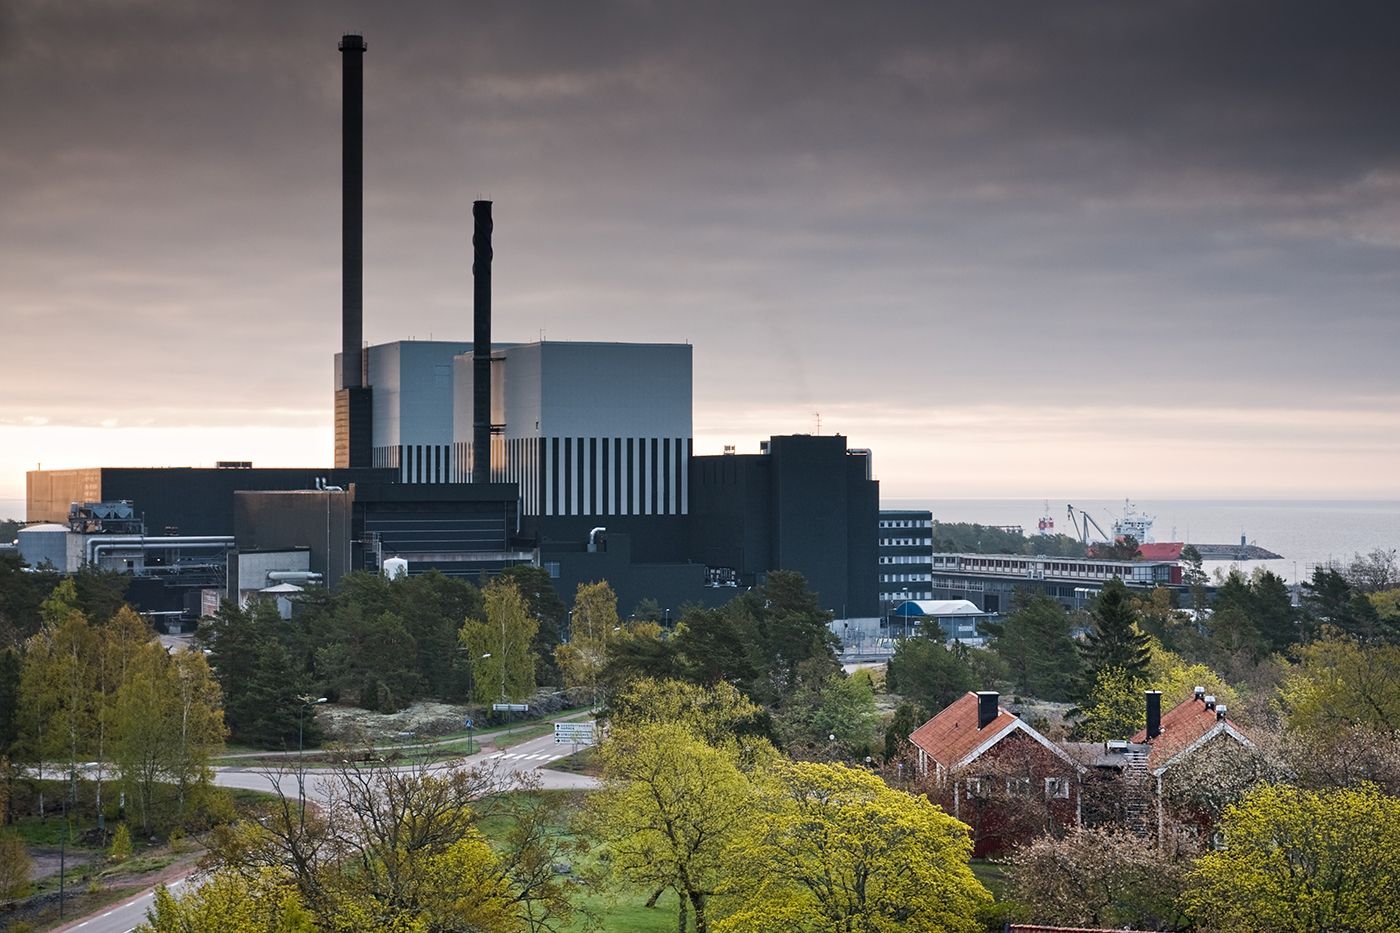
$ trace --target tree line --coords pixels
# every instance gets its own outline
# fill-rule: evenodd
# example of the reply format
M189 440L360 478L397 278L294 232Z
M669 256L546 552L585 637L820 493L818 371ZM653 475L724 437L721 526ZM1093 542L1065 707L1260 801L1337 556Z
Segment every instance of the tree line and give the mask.
M200 883L177 899L160 890L146 932L217 930L243 933L297 930L545 931L586 921L580 896L623 884L651 894L651 904L670 893L677 904L677 929L708 933L810 929L976 932L991 897L969 869L967 828L926 800L891 788L868 769L785 758L758 731L766 712L728 682L709 687L641 677L609 697L609 732L600 752L603 788L567 814L564 800L483 767L439 773L344 762L332 768L325 805L310 809L283 795L260 816L218 832ZM585 852L594 853L598 869L588 868Z
M59 808L120 816L121 800L146 832L187 819L200 820L211 802L210 761L224 741L221 693L202 651L166 651L147 624L124 603L107 617L91 616L112 604L106 599L84 600L75 579L66 577L39 606L37 630L21 643L0 650L0 740L6 748L7 821L21 809L24 790L40 815Z

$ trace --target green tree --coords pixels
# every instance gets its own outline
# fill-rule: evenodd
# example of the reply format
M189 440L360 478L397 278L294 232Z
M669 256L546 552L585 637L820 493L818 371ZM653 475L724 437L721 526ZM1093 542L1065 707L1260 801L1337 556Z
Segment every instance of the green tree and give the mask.
M220 872L205 876L201 882L186 888L177 900L163 884L158 886L146 922L136 927L136 933L200 933L217 930L223 933L316 933L315 927L302 905L296 889L274 871L264 871L250 875Z
M537 659L537 682L541 685L560 684L560 673L554 663L555 651L561 640L561 629L567 609L554 588L548 569L519 564L506 570L500 575L515 583L524 597L530 613L539 624L530 649Z
M331 697L341 692L360 693L372 681L382 682L399 702L406 703L423 696L455 698L465 694L470 671L467 661L456 649L462 619L481 616L482 594L469 583L433 571L394 579L359 571L345 576L334 594L308 591L297 614L297 625L265 625L263 634L275 637L284 645L294 666L307 669Z
M1075 730L1077 736L1086 741L1103 741L1126 738L1145 726L1146 716L1141 680L1130 676L1120 668L1109 667L1101 670L1089 695L1078 709L1079 717Z
M1150 638L1137 626L1137 614L1127 587L1119 577L1112 577L1103 587L1090 606L1090 626L1080 650L1087 670L1080 686L1084 696L1090 693L1104 670L1115 668L1134 682L1140 680L1145 673L1150 656Z
M12 829L0 834L0 898L10 899L22 897L28 893L35 865L22 839Z
M0 754L8 754L19 737L21 724L19 706L19 695L22 661L19 652L13 647L6 646L0 649Z
M887 665L886 686L890 692L935 713L967 692L977 687L966 662L956 651L950 651L941 643L922 636L899 640Z
M614 730L600 749L605 789L591 802L596 834L602 839L611 865L632 883L655 891L676 890L681 902L678 929L686 929L686 911L693 911L696 933L709 930L709 902L725 876L724 855L751 816L752 788L741 768L741 752L733 742L719 749L707 744L678 723L654 723Z
M177 790L179 809L183 813L192 797L205 794L212 785L211 761L221 749L226 734L221 703L221 693L202 651L181 648L170 656L171 679L175 692L170 726L177 730L168 775Z
M1315 568L1313 579L1302 583L1301 607L1304 626L1311 637L1319 637L1326 627L1333 627L1350 636L1371 640L1383 639L1400 643L1400 630L1382 624L1374 604L1363 593L1355 592L1345 576L1332 569Z
M1086 557L1086 546L1076 538L1063 534L1026 536L1022 533L1006 531L1000 527L969 523L947 523L934 521L932 534L934 551L940 553L996 553L1029 554L1062 557Z
M848 676L843 672L829 674L824 682L813 682L811 688L793 696L776 719L775 726L784 747L794 757L814 755L823 758L836 754L846 757L865 758L872 750L879 718L874 701L872 679L866 670Z
M498 577L491 580L483 590L484 604L480 618L467 618L459 633L460 644L474 657L481 659L476 662L474 697L478 702L488 702L495 698L514 701L526 698L534 693L536 664L530 649L539 623L529 612L527 604L514 582Z
M154 644L134 657L118 693L116 712L116 760L142 826L149 834L158 819L158 790L177 754L177 732L171 732L177 720L175 710L178 688L174 681L169 658L159 644Z
M1274 573L1266 571L1251 582L1251 599L1258 629L1268 651L1281 653L1299 641L1298 614L1292 604L1292 595L1285 581Z
M589 687L592 703L597 704L600 699L600 683L604 682L603 672L608 660L608 644L619 636L620 626L616 606L616 598L610 586L605 582L579 584L572 613L570 641L555 648L556 664L566 687Z
M1082 665L1075 643L1071 636L1071 619L1060 603L1041 591L1031 592L1018 587L1013 595L1010 612L1003 621L982 623L982 630L995 639L991 647L1005 662L1017 692L1048 700L1064 700L1073 694Z
M360 606L351 604L337 610L336 620L344 632L339 639L317 650L315 666L327 688L327 695L354 692L363 708L379 710L390 696L400 704L407 704L425 692L425 678L420 674L417 659L417 645L403 616L399 612L369 610L369 616Z
M611 695L627 688L629 684L641 678L671 679L683 679L682 661L675 638L668 638L658 622L633 619L623 624L619 636L608 643L608 657L603 673L607 694Z
M632 610L631 618L637 621L663 623L666 617L665 612L658 602L653 598L648 597L640 600Z
M781 707L789 695L801 687L805 679L819 683L839 667L835 652L838 641L828 628L832 615L825 611L801 574L793 571L770 571L764 585L735 598L726 608L752 647L756 674L747 691L757 700L774 707ZM800 678L799 669L805 672Z
M748 685L757 674L753 661L753 646L746 633L737 623L733 613L725 609L704 609L697 606L687 606L683 611L671 640L678 655L677 666L682 677L698 684L713 685L722 682Z
M1208 593L1209 577L1204 571L1202 554L1192 545L1188 544L1182 548L1180 560L1183 572L1183 583L1187 586L1190 597L1190 606L1195 620L1202 620L1208 607L1209 598Z
M887 787L881 779L863 770L813 763L781 764L762 785L756 815L746 821L742 836L728 851L725 893L732 895L733 909L717 926L718 933L857 930L870 931L940 931L970 933L978 929L977 911L992 899L967 866L971 848L967 827L923 798Z
M1102 560L1129 561L1141 558L1140 544L1133 535L1127 535L1122 538L1118 539L1111 543L1094 544L1089 549L1089 556Z
M762 734L766 712L731 684L722 683L707 687L681 681L643 678L629 684L627 688L610 696L606 718L612 729L628 730L653 725L679 725L704 743L718 747L741 737L748 739Z
M1190 886L1183 901L1188 911L1204 929L1245 933L1312 933L1341 930L1375 933L1395 930L1400 911L1400 888L1394 881L1400 874L1400 802L1371 788L1318 793L1266 783L1254 789L1239 804L1226 808L1222 826L1226 848L1204 854L1190 874Z
M18 553L2 553L0 557L0 644L18 645L39 631L41 623L41 605L60 580L59 574L52 570L37 570L26 568Z
M1296 649L1298 664L1290 670L1280 691L1280 698L1289 729L1322 735L1337 734L1356 724L1393 733L1400 730L1400 645L1365 644L1334 630L1324 630L1322 639Z
M893 762L903 757L910 749L909 736L920 726L930 718L924 709L916 704L904 700L897 708L885 732L885 762Z

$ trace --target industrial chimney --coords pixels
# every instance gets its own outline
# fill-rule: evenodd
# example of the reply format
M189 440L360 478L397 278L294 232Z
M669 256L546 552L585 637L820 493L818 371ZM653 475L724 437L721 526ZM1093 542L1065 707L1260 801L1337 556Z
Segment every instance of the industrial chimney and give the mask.
M1161 734L1161 691L1145 690L1146 710L1146 738L1149 742Z
M489 483L491 478L491 275L493 222L491 201L479 200L473 203L474 230L472 239L474 258L472 269L474 289L473 403L473 442L471 478L473 483Z
M361 35L344 35L339 45L343 58L342 241L342 346L340 371L335 400L335 467L371 467L372 447L371 392L366 384L362 354L363 320L363 54L367 48Z

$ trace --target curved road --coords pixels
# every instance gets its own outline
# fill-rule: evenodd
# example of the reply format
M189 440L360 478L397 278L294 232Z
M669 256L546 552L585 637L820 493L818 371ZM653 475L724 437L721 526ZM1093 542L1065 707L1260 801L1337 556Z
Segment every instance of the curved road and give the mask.
M519 744L504 751L486 751L451 763L445 762L431 766L429 770L438 771L453 766L473 766L492 763L510 772L533 772L544 789L586 789L599 787L599 783L591 777L549 770L542 766L576 751L573 745L556 745L553 734ZM153 892L146 892L111 908L104 913L85 918L56 929L55 933L78 931L85 933L127 933L146 920L146 912L153 904ZM293 770L277 776L259 768L220 767L215 769L215 783L220 786L271 792L279 782L284 795L295 798L297 794L297 774L292 760ZM323 769L308 769L305 773L306 796L310 799L320 799L326 776ZM182 879L167 884L175 892L186 880Z

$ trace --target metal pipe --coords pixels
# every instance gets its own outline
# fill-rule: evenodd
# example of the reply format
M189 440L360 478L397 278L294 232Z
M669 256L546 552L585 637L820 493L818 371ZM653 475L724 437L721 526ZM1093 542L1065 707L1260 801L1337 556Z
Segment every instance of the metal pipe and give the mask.
M179 536L157 537L133 535L113 536L95 536L86 541L87 562L94 565L97 561L97 555L99 551L117 548L130 548L134 545L141 551L165 549L183 549L187 547L206 547L216 545L233 545L234 536Z
M298 580L308 581L313 580L319 580L323 577L321 573L309 571L269 571L266 575L267 579L271 581Z
M491 201L479 200L473 203L474 234L472 238L474 257L472 268L474 291L473 400L473 438L472 483L489 483L491 478L491 265L493 257L492 242L493 225Z

